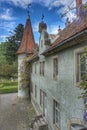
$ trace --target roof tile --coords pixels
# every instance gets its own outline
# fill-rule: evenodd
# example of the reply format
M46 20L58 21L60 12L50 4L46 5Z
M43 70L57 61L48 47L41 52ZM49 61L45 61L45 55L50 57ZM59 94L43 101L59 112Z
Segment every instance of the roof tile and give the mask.
M26 22L26 24L23 36L21 44L16 54L20 54L24 53L27 54L34 53L34 51L36 47L36 45L34 39L32 28L30 19L28 18Z

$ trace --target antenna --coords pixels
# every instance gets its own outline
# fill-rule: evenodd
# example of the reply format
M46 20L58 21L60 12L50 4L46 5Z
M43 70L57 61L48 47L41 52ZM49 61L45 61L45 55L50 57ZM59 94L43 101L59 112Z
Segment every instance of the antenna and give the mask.
M28 16L30 19L30 11L31 3L29 3L27 9Z
M41 18L43 22L44 18L44 14L42 14L42 18Z
M24 4L26 7L27 12L29 19L30 17L30 10L31 4L30 0L27 0L27 4L24 0L21 0Z

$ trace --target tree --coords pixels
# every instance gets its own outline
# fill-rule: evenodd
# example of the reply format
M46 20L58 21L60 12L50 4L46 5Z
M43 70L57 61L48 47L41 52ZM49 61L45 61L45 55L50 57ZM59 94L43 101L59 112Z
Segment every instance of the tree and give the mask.
M5 79L9 78L8 79L12 77L15 78L17 78L17 68L18 70L17 60L16 51L18 50L20 43L22 39L24 28L25 27L21 24L18 24L18 25L14 30L11 36L7 38L6 42L1 43L0 46L0 78L7 78Z
M15 31L15 40L16 42L20 42L22 39L24 30L24 26L21 24L20 24L15 28L14 33Z
M5 45L5 50L4 55L6 59L6 60L8 63L9 64L13 64L14 62L14 60L15 62L17 58L16 54L15 54L18 48L17 44L16 44L13 42L6 42Z
M6 58L6 60L7 60L9 64L13 64L14 62L14 60L15 62L17 58L16 53L16 52L18 49L22 39L24 28L25 27L21 24L17 24L19 25L15 28L13 35L7 38L7 41L3 44L5 44L5 49L4 54Z

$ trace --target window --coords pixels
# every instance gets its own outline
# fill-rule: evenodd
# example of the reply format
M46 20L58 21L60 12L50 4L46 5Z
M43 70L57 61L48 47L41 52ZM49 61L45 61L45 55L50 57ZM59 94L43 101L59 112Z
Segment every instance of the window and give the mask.
M43 92L44 91L40 90L40 102L41 108L43 105Z
M45 63L43 60L42 65L42 74L44 77L44 73Z
M37 70L36 62L35 65L35 75Z
M41 40L41 49L43 46L43 40Z
M35 99L37 96L37 86L35 84Z
M58 60L59 59L55 58L53 60L53 79L56 79L58 75Z
M40 105L44 116L48 115L47 114L47 97L45 92L41 90L40 91Z
M87 57L86 55L84 59L82 59L82 53L78 53L77 56L77 60L76 58L77 62L77 68L76 81L79 82L83 80L87 69L86 67L87 61Z
M45 63L44 61L42 62L40 62L40 75L43 76L44 76Z
M31 91L33 94L33 84L31 80Z
M60 111L58 102L54 100L53 103L53 122L59 129L60 125Z

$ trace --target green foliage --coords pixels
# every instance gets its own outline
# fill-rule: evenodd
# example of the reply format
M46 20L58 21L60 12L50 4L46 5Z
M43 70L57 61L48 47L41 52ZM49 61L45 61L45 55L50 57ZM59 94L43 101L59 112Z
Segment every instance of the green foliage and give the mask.
M11 82L13 81L2 81L4 82L0 82L0 94L7 93L13 93L18 91L17 85L18 87L18 82L16 81Z
M21 41L23 36L24 28L25 27L21 24L20 24L15 28L14 33L15 31L15 40L17 41Z
M16 78L17 74L17 68L15 64L12 65L6 64L2 65L0 67L0 77L2 77L10 79L11 77Z
M17 49L18 51L18 46L13 42L6 42L5 45L5 50L4 55L6 59L6 60L9 64L13 64L14 60L15 62L17 58L16 53Z
M87 70L86 73L83 78L83 79L80 83L80 89L83 90L83 91L80 96L80 98L83 98L87 96ZM87 48L85 48L84 52L81 57L81 61L83 62L83 61L87 56Z
M11 77L13 78L17 78L17 69L18 71L17 57L16 53L19 47L20 43L22 39L24 28L25 27L21 24L18 24L18 25L13 32L11 36L7 38L7 41L0 44L0 79L5 78L10 79Z
M13 64L13 62L17 60L17 58L16 53L18 49L22 39L24 28L25 27L21 24L19 24L15 29L13 35L7 38L7 40L4 44L5 48L4 49L4 56L5 56L7 61L9 64Z
M22 64L23 64L23 68L20 68L21 76L21 84L23 88L29 87L30 81L30 73L31 69L30 71L31 65L29 62L26 62L26 59L25 59Z

